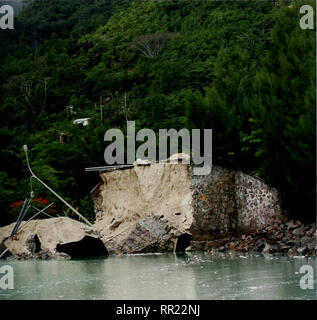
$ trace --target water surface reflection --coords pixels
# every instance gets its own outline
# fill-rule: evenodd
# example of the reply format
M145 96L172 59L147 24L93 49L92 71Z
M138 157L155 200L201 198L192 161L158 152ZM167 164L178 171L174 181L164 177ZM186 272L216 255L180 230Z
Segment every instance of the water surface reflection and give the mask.
M63 261L28 261L0 262L0 266L8 263L14 268L15 276L15 290L0 290L0 299L133 299L297 299L316 299L316 290L302 290L299 286L299 280L302 275L298 273L301 265L307 264L311 265L316 269L316 258L294 258L281 256L277 257L257 255L225 254L212 255L205 253L190 253L186 254L176 254L111 256L104 259L98 259Z

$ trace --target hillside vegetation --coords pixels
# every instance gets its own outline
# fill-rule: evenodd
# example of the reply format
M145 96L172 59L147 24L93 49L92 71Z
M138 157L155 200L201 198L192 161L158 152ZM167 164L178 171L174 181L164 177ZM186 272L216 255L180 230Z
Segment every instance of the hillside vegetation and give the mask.
M0 33L1 66L0 79L0 145L0 226L16 219L18 210L11 204L24 199L29 190L29 180L22 145L28 144L34 172L55 189L92 221L94 215L89 193L99 180L95 174L83 172L85 167L104 165L103 154L106 146L103 137L106 130L112 128L126 129L126 120L136 120L136 129L151 128L157 131L161 128L213 128L213 160L215 164L240 169L261 177L279 190L282 206L291 216L308 220L315 219L315 84L316 30L301 30L299 24L301 2L237 1L192 1L34 0L17 17L14 31ZM32 184L37 197L54 200L39 184ZM91 117L89 126L73 125L73 119ZM61 132L67 135L66 143L60 143ZM71 214L56 204L56 210Z

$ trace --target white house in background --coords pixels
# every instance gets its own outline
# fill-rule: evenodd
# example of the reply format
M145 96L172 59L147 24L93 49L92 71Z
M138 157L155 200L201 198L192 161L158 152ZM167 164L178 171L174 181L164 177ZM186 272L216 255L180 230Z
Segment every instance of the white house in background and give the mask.
M81 119L77 119L72 122L75 124L83 124L83 126L87 126L89 123L90 118L83 118Z

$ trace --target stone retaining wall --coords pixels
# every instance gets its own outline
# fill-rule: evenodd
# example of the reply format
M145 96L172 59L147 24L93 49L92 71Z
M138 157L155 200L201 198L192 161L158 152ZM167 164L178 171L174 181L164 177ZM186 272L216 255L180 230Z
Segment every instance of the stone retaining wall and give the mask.
M235 172L219 167L213 167L211 174L204 176L194 176L191 171L192 179L192 183L191 187L192 191L192 201L194 222L191 228L191 232L194 238L203 240L237 231L237 214L235 196Z
M194 176L192 172L192 201L194 222L191 228L191 233L195 239L203 240L215 238L229 234L242 232L249 233L263 229L277 218L282 216L282 212L278 204L278 195L277 190L267 185L259 179L246 174L240 171L236 171L214 166L211 172L208 176Z
M235 176L235 182L236 190L235 194L237 213L237 224L239 232L251 232L261 230L275 221L275 218L282 215L281 209L278 204L278 191L269 186L262 181L258 179L238 171Z

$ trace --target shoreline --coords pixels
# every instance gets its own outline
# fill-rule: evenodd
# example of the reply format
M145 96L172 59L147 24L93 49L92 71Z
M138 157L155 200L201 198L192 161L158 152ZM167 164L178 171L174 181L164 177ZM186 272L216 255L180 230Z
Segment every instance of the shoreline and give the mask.
M275 224L260 231L247 234L233 234L211 240L193 240L187 251L191 251L224 252L228 251L247 252L270 254L278 253L291 255L316 256L317 242L317 232L315 223L304 225L299 221L290 220L284 224Z
M181 250L177 250L175 245L174 249L170 246L161 251L154 247L149 252L146 247L140 250L136 248L134 252L108 252L111 250L104 242L102 246L108 254L115 256L145 254L168 253L205 252L213 254L219 252L255 253L256 254L278 254L303 257L308 256L316 257L317 245L317 236L316 223L304 225L299 221L290 220L283 222L276 222L258 231L242 233L230 233L214 235L210 238L200 239L196 237L189 241L186 247ZM73 258L81 258L94 257L94 250L95 243L89 248L82 252L82 256L78 255L74 256L68 252L58 249L58 245L55 249L48 249L46 245L38 251L31 251L33 242L29 243L32 239L27 238L25 246L21 246L20 252L10 252L4 243L0 243L0 248L2 253L7 249L8 252L2 256L1 260L9 261L18 260L73 260ZM103 253L99 255L103 258ZM73 241L80 239L74 239Z

